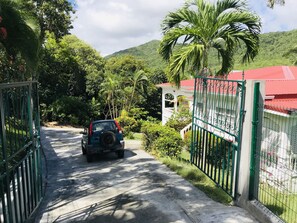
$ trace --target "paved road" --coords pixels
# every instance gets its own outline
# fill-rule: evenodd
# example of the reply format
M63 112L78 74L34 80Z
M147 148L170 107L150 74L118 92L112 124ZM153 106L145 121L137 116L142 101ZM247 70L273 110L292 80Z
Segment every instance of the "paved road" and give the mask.
M79 129L60 129L42 128L42 143L46 153L48 174L47 181L46 195L41 206L35 216L33 222L71 222L120 223L124 222L133 223L163 223L172 222L179 223L208 222L245 223L256 222L247 212L240 208L225 206L213 201L186 181L157 161L147 153L140 149L141 145L139 141L127 141L126 146L127 150L124 159L120 159L114 154L99 158L95 158L92 163L87 163L86 158L81 154Z

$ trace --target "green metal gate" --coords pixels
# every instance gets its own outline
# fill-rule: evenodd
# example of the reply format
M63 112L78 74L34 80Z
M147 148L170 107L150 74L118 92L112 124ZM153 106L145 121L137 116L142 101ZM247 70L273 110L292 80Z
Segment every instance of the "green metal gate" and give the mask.
M41 160L40 137L39 112L39 104L38 99L37 82L20 82L9 84L0 84L0 113L1 117L0 124L0 130L1 134L0 143L0 222L10 223L19 222L25 222L37 207L42 199L42 181Z
M199 77L195 79L195 88L193 110L192 133L191 156L191 162L201 170L229 195L235 198L236 192L236 185L239 163L239 151L241 147L241 137L244 109L245 85L245 81L237 81L221 79Z

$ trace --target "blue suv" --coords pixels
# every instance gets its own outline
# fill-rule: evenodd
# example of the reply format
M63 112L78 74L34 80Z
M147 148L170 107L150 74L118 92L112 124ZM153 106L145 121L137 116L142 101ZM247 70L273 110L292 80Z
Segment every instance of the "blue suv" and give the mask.
M83 155L86 155L87 161L91 162L94 155L97 154L102 154L111 152L115 152L119 158L124 158L124 150L125 144L122 131L120 125L114 120L98 120L90 122L89 128L85 128L83 133L82 131L83 136L81 141L82 151Z

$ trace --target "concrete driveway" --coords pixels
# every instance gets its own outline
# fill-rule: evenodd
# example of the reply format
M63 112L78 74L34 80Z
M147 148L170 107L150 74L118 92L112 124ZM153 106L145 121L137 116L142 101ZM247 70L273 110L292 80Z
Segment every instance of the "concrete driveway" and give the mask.
M71 222L118 223L123 222L138 223L197 222L217 222L240 223L257 222L242 208L226 206L213 201L200 191L156 160L150 155L140 149L142 144L138 141L126 141L125 159L118 159L115 154L95 158L92 163L87 163L86 158L81 154L79 129L70 129L42 128L42 143L46 156L47 171L48 171L46 192L45 197L40 207L35 214L31 222Z

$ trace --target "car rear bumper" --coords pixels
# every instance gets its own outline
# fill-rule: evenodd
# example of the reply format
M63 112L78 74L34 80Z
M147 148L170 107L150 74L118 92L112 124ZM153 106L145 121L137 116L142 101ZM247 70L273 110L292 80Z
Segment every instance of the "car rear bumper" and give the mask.
M104 153L115 152L119 151L124 150L125 146L125 141L123 140L121 140L119 144L112 146L114 147L107 148L109 147L104 147L91 145L87 145L86 148L86 153L89 154L99 154Z

